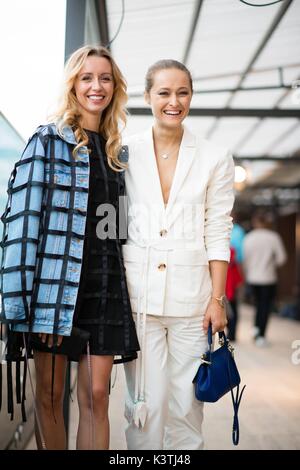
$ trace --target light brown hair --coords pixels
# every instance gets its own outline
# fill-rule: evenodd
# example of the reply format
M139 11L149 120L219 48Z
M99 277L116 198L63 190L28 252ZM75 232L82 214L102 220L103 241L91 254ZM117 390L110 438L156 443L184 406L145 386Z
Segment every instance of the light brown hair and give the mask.
M190 72L186 66L180 62L172 59L164 59L156 62L150 66L146 74L145 81L145 90L148 94L153 86L155 73L165 69L177 69L183 71L187 76L189 80L192 93L193 91L193 86L192 77Z

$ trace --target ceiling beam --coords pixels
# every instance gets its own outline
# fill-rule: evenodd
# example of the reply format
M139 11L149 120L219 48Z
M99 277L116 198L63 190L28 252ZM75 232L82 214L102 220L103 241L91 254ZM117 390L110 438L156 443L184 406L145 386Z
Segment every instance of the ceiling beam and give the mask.
M287 90L288 94L291 90L291 85L288 85L282 84L280 85L271 85L259 86L231 88L206 89L200 90L195 90L194 89L193 94L197 94L218 93L227 93L225 92L234 93L240 92L255 91L263 91L270 90L283 89Z
M299 128L299 121L295 121L297 122L282 133L278 135L272 143L266 148L265 149L265 153L269 154L271 152L286 139L292 134Z
M233 72L229 72L217 74L202 75L197 77L193 76L193 82L212 80L226 78L234 77L240 75L240 71L231 71ZM286 64L280 67L278 66L262 67L258 69L253 68L249 73L254 74L259 74L272 71L279 71L279 69L282 69L283 73L286 69L295 68L299 68L300 66L300 62Z
M241 91L243 92L252 91L260 91L281 89L285 89L287 95L291 90L291 85L288 85L282 84L280 85L273 85L245 87L235 88L229 88L205 89L193 90L193 95L205 94L210 93L214 94L215 93L233 93ZM129 98L137 98L143 96L143 93L139 92L133 92L128 94Z
M248 109L244 108L191 108L189 112L189 116L214 117L247 117L270 118L296 118L300 119L300 109L262 109L260 108L256 109L252 108ZM134 106L128 108L129 114L134 115L141 116L152 115L151 109L144 107L132 107Z
M246 143L262 123L262 119L259 120L259 121L255 123L252 127L246 134L238 143L235 147L235 150L240 150ZM297 127L299 123L295 123L297 124L291 126L288 130L277 136L268 149L268 151L270 151L276 146L289 136L295 129L295 127ZM273 108L274 109L278 109L278 107L283 101L290 92L292 88L288 87L290 88L284 92L281 96L276 102ZM298 81L300 78L300 76L298 76L297 79Z
M277 101L275 107L278 107L284 100L290 92L291 91L291 87L290 89L285 91L282 95ZM294 82L298 82L300 79L300 75L298 75L296 79L292 81Z
M194 37L197 26L200 16L200 11L204 0L197 0L195 5L191 28L190 27L189 35L185 49L185 50L182 62L186 65L189 56Z
M240 139L236 144L233 150L234 153L238 153L250 138L259 127L261 124L261 120L257 120L247 131Z
M246 161L250 162L253 161L257 162L258 161L265 161L276 162L291 163L295 164L296 163L300 163L300 157L294 156L273 156L269 155L251 156L237 156L233 156L235 162L238 163Z
M270 26L263 37L261 42L255 51L252 57L244 71L241 75L236 86L238 89L242 84L251 70L254 64L266 46L271 37L290 6L293 0L286 0L282 4L274 18ZM218 124L217 120L211 127L207 133L207 137L211 137L211 135L216 131ZM227 108L231 104L234 98L235 94L234 92L227 101L225 105Z
M246 68L240 77L238 82L235 88L239 88L247 77L248 74L251 70L254 64L266 46L269 40L275 31L280 22L283 18L287 10L291 4L293 0L286 0L281 6L267 31L266 32L261 42L254 53L251 59ZM232 95L226 104L228 106L232 101L235 95Z

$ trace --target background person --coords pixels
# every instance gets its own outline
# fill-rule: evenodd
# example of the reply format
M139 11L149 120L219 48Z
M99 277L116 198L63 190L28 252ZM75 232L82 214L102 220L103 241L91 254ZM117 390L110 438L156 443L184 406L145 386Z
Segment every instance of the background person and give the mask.
M244 241L244 270L247 282L250 286L254 296L256 312L254 326L254 336L257 346L266 346L267 342L265 336L273 302L276 293L277 273L277 268L283 265L287 258L287 254L280 236L275 231L270 229L270 223L268 215L264 211L259 211L254 214L252 221L253 230L246 235Z
M226 291L226 295L230 303L230 313L228 317L228 323L227 327L228 331L228 339L232 341L236 341L236 334L239 317L239 310L238 302L239 288L244 284L242 268L243 258L243 245L245 234L244 228L238 223L238 219L236 211L234 209L231 214L233 218L233 226L231 234L230 246L231 252L227 275Z

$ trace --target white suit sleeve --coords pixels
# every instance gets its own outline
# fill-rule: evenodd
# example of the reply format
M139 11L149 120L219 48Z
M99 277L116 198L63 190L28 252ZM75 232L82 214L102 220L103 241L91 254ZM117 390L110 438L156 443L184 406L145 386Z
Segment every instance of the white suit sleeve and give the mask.
M214 168L210 177L207 189L205 207L204 239L208 257L208 260L222 260L230 262L230 239L232 227L232 218L230 215L234 200L233 184L234 182L234 166L233 159L230 153L226 153L225 157L219 160Z

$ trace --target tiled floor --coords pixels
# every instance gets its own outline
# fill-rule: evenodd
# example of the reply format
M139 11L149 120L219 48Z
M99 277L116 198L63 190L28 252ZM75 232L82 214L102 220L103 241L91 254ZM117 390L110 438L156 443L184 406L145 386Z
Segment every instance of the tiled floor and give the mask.
M253 311L252 307L243 305L240 311L240 320L238 334L238 341L235 345L235 356L242 378L242 382L247 384L239 413L240 421L240 443L237 449L300 449L300 322L272 316L268 331L268 338L271 346L267 348L259 348L254 345L250 335ZM231 437L232 417L232 406L229 394L216 403L205 405L204 435L207 449L232 449ZM122 366L117 366L117 375L115 385L111 392L110 403L111 449L126 449L124 432L125 422L123 415L124 375ZM71 406L70 448L74 450L78 415L76 401ZM293 345L294 340L298 340L298 353ZM33 438L27 448L35 448ZM291 360L294 352L294 364ZM112 382L116 372L114 369Z

